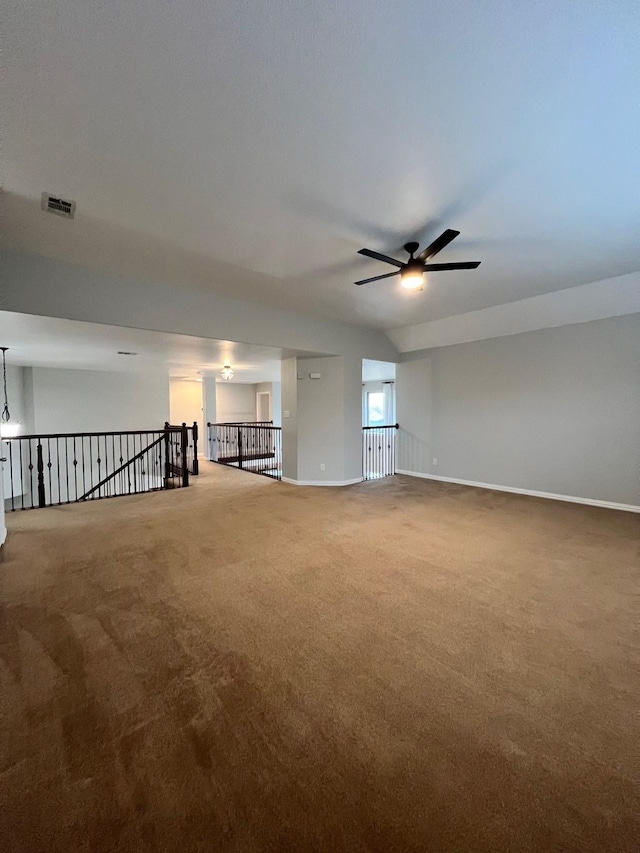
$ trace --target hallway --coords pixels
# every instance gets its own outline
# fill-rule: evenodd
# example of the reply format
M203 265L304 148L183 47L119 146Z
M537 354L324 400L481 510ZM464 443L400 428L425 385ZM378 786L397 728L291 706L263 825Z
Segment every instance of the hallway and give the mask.
M340 489L296 487L204 462L192 488L10 515L6 559L0 569L0 833L6 853L98 851L475 851L634 851L640 834L638 698L638 518L634 515L398 476Z

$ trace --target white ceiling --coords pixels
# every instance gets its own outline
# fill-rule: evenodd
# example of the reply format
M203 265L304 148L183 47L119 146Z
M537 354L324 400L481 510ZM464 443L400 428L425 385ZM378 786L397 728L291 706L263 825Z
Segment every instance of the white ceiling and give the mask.
M199 379L204 375L220 379L219 374L224 364L230 364L234 371L233 383L240 382L251 383L267 381L280 381L280 360L295 355L318 355L308 353L172 334L6 312L0 312L0 345L10 347L6 355L8 364L27 366L132 372L159 372L175 377ZM134 356L118 355L119 350L138 353Z
M344 0L340 3L231 0L196 0L159 4L146 0L78 3L74 0L6 0L3 54L5 103L3 129L4 184L7 189L4 245L202 288L286 308L387 329L455 315L640 269L640 86L640 4L635 0L537 0L447 0ZM411 236L428 241L448 226L463 233L437 260L482 260L478 271L433 274L423 294L404 293L391 280L356 289L352 281L390 269L354 254L362 245L392 253ZM72 223L39 211L39 196L44 189L77 200L78 214Z

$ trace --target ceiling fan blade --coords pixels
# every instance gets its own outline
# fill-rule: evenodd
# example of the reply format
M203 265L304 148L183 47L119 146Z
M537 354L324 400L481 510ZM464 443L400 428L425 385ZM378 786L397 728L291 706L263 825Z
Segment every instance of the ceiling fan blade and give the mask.
M403 263L390 257L372 250L366 249L366 248L358 251L358 255L359 254L391 264L400 268L403 266Z
M417 258L421 261L425 261L438 253L460 234L460 232L452 229L447 229L427 247L426 247Z
M426 264L424 268L426 272L433 271L458 270L465 269L474 269L478 267L481 262L460 262L456 263Z
M359 286L365 284L387 278L395 276L400 274L400 271L385 274L359 281L354 283Z

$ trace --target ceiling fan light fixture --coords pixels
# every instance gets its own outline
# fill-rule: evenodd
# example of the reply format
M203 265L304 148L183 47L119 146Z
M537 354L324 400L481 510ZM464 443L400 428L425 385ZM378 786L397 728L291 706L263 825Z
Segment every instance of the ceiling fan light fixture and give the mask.
M424 290L424 275L423 270L415 267L408 266L402 270L400 275L401 279L401 286L408 290L417 292Z
M230 365L225 365L221 371L221 375L224 380L228 381L232 379L234 375L234 371L231 369Z

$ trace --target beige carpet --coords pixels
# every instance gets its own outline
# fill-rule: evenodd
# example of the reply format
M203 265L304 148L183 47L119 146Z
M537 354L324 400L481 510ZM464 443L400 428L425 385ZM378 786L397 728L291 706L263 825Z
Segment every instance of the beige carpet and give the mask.
M302 489L204 463L201 478L191 489L10 515L6 562L0 566L0 848L7 853L97 851L489 851L599 851L640 851L640 577L639 516L398 477L342 489Z

